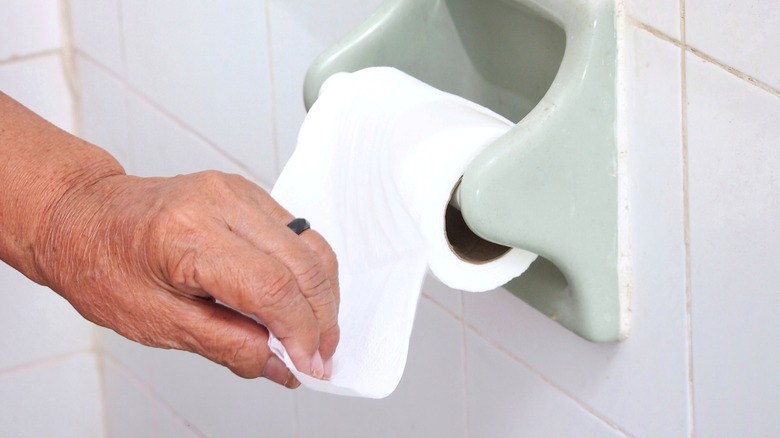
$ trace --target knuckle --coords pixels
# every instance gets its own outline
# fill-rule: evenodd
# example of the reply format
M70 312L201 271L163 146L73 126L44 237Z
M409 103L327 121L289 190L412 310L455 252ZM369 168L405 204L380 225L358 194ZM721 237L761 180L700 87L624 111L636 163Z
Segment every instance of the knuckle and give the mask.
M244 378L251 378L260 377L262 370L250 365L253 351L258 350L254 348L255 340L252 336L245 334L240 336L236 342L231 346L222 351L220 363L228 368L237 375Z
M321 263L315 260L310 264L301 269L296 275L302 287L306 289L311 289L319 292L325 286L328 279L323 270Z
M327 272L329 274L336 278L338 274L338 260L336 254L326 240L318 232L312 232L311 237L309 241L312 247L322 262L322 264Z
M338 278L338 268L339 266L337 258L334 252L330 248L324 253L323 257L324 263L328 271L334 278Z
M193 177L200 190L206 193L210 193L218 197L231 197L236 195L237 189L244 186L249 182L245 178L239 175L225 173L212 170L195 173Z
M206 245L195 219L190 211L185 209L170 209L166 208L151 222L151 241L150 246L154 249L149 253L157 253L161 258L160 263L168 279L174 287L196 287L196 280L201 253Z
M298 290L295 278L287 270L277 270L266 274L261 283L262 287L261 302L261 306L266 307L275 308L288 306L293 300Z
M179 205L175 203L171 203L160 207L149 220L149 232L152 237L158 239L164 239L173 236L177 238L189 237L193 238L198 235L198 215L194 208L186 204Z
M323 309L330 309L335 303L335 298L328 275L325 272L319 262L316 262L297 275L303 293L316 311L319 312ZM335 307L333 307L333 313L335 313Z

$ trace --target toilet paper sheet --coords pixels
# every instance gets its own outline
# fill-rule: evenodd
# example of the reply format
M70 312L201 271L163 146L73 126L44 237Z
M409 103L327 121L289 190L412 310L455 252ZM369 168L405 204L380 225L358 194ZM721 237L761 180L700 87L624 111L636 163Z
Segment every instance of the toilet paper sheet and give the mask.
M486 263L468 263L453 252L445 232L445 213L452 191L468 165L481 150L513 126L508 120L472 102L438 90L390 67L376 67L349 74L343 72L328 79L303 123L296 148L272 192L273 197L296 217L304 217L328 240L338 258L341 301L339 316L341 339L334 358L333 375L329 381L317 380L297 371L280 341L272 335L268 345L307 387L328 393L375 398L387 397L396 387L404 370L413 322L422 283L428 267L442 282L455 289L474 291L492 290L524 272L536 255L514 248L500 258Z

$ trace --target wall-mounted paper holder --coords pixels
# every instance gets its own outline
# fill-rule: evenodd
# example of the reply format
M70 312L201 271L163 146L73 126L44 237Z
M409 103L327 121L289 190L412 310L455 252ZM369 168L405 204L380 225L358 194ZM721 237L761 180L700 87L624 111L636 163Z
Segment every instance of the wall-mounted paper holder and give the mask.
M624 339L628 335L630 286L628 281L626 207L621 191L625 156L616 139L616 33L613 0L387 0L380 9L350 35L321 55L308 72L304 91L307 108L312 105L324 80L336 72L350 72L373 66L393 66L436 87L473 100L517 122L516 126L485 150L468 168L459 187L459 204L467 225L480 237L502 245L526 249L541 256L523 276L505 286L508 290L582 337L595 342L610 342Z

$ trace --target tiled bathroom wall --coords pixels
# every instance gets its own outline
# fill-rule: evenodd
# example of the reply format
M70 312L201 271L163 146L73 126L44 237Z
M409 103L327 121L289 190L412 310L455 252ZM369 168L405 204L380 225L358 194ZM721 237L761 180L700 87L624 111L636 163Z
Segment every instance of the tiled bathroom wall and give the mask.
M64 300L50 290L36 285L6 265L0 262L0 365L0 437L98 437L104 435L103 409L97 357L93 347L93 327L81 318ZM65 130L74 131L73 103L62 55L64 45L59 5L57 0L3 0L0 5L0 89Z
M780 181L780 15L772 2L759 0L626 0L621 29L621 138L628 142L631 239L633 258L633 330L629 339L617 345L596 345L585 342L505 292L462 294L426 281L413 336L407 370L397 392L381 401L359 400L281 389L262 380L246 381L205 360L186 353L143 348L106 331L100 331L106 430L110 437L345 437L604 437L775 436L780 433L780 421L771 408L780 402L780 350L772 311L779 309ZM75 108L83 136L113 152L130 172L142 175L171 175L209 168L240 173L269 189L292 149L304 112L301 94L303 75L316 55L367 17L380 1L226 0L219 2L172 0L67 0L76 90ZM40 304L21 301L41 299L57 313L46 321L66 321L70 335L57 337L44 333L22 343L0 336L0 403L39 372L38 384L64 385L58 374L94 369L85 328L56 296L15 293L15 305L0 311L0 328L34 332L42 327L19 315ZM26 37L23 55L7 48L6 27L0 16L0 85L11 95L14 87L55 87L28 105L50 106L47 116L70 124L70 100L60 58L60 31ZM15 13L26 20L39 19L56 7L55 1L13 1ZM3 285L35 290L21 279L5 274ZM79 419L60 404L53 415ZM0 405L0 427L13 423ZM6 365L6 350L20 359ZM61 353L63 359L33 365ZM49 77L33 80L30 71ZM76 349L69 341L83 339Z

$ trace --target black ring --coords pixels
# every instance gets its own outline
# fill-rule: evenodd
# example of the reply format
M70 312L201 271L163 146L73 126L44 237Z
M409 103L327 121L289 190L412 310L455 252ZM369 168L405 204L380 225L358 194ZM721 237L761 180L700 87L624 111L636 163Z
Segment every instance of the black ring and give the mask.
M287 225L290 229L298 235L307 230L311 228L309 221L304 218L296 218Z

